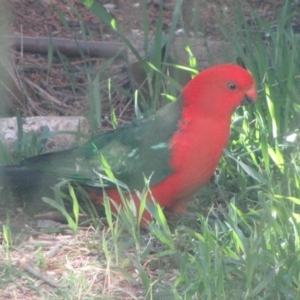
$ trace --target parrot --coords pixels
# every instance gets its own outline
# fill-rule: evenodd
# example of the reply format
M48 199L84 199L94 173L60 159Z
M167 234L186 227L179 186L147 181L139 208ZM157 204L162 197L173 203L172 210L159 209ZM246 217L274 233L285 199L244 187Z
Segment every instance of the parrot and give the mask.
M213 175L229 139L232 114L238 106L253 103L257 100L257 92L254 79L249 71L235 64L219 64L207 68L200 72L184 86L177 100L167 104L148 117L142 118L122 127L104 133L75 148L35 156L24 159L19 165L0 166L0 185L20 186L37 184L37 180L45 173L53 177L67 179L82 186L87 192L91 200L98 205L103 204L105 195L109 198L112 211L117 214L124 205L124 200L117 186L118 182L126 187L126 194L133 202L138 212L141 204L141 194L145 186L145 180L148 179L149 188L146 194L147 201L152 204L156 201L165 210L177 213L185 213L188 202L195 193L208 182ZM152 221L153 217L149 210L145 209L141 219L141 227ZM115 180L111 180L107 175L107 165Z

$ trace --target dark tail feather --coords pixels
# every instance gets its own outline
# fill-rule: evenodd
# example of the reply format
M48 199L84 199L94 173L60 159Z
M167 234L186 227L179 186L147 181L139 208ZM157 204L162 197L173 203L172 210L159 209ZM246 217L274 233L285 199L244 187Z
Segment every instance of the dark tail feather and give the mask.
M35 170L25 167L18 165L10 165L8 166L0 166L0 186L4 186L4 187L8 186L13 187L17 186L20 187L25 187L45 185L53 185L58 180L42 171Z

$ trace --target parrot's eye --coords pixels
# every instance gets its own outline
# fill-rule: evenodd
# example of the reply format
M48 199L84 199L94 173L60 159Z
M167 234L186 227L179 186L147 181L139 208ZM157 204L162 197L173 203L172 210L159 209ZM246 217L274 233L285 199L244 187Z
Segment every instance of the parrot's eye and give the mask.
M237 89L237 85L233 82L229 82L227 85L230 90L232 90L232 91Z

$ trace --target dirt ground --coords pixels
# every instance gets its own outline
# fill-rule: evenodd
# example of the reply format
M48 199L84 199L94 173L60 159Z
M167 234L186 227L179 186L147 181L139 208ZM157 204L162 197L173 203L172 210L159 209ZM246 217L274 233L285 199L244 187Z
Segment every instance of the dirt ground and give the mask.
M16 97L9 97L5 104L1 108L1 116L14 116L18 109L23 116L50 115L64 116L69 115L82 115L88 117L90 108L87 92L87 80L82 72L85 62L80 58L74 58L68 66L69 70L73 75L76 83L76 90L71 86L60 60L54 58L50 70L48 68L48 59L46 55L27 53L20 51L10 50L13 67L18 79L13 86L13 93ZM7 34L23 36L71 38L110 41L119 40L111 28L97 18L78 0L63 1L59 0L14 0L9 2L10 16ZM34 216L39 213L50 210L40 200L44 192L35 190L29 193L20 191L12 196L15 202L0 213L0 225L10 224L13 237L19 241L11 257L20 265L26 266L26 262L30 261L35 254L30 245L42 242L45 246L44 250L49 250L50 246L60 244L63 235L53 236L45 235L38 226L38 221ZM234 17L235 8L241 1L229 0L225 1L221 0L208 1L202 0L183 1L182 12L182 18L177 26L177 30L184 29L187 35L200 34L211 40L221 40L223 36L220 32L218 19L223 15ZM136 39L142 31L144 25L141 1L131 0L103 0L100 1L117 21L122 31L131 39ZM176 0L148 0L146 6L150 24L149 28L150 33L154 33L159 10L159 2L163 3L163 17L164 30L168 32ZM133 105L130 99L116 93L113 101L121 124L130 122L134 115ZM262 1L252 0L246 2L261 15L268 19L273 19L275 3L279 5L284 1ZM11 284L6 291L0 292L0 299L45 299L37 297L27 288L22 295L22 289L18 289L15 294L11 292ZM99 233L89 227L82 227L76 239L78 247L82 247L81 252L88 251L88 247L84 247L85 243ZM141 284L133 288L125 281L120 280L119 286L124 286L123 290L118 292L119 297L123 297L126 289L137 296L128 299L144 299L137 297ZM50 103L38 95L33 87L33 83L41 87L50 95L60 100L58 103ZM102 115L103 125L107 130L111 125L106 121L109 114L109 105L103 107ZM102 58L93 58L91 74L95 73L104 61ZM53 264L51 274L58 278L67 270L62 271ZM73 256L75 246L68 242L64 247L64 251L68 251ZM64 227L65 239L69 241L72 237L70 231ZM120 86L125 86L128 79L126 72L120 81ZM243 9L245 16L250 16L250 8L245 4ZM56 260L57 265L65 263L61 254ZM76 268L75 259L72 263L72 268ZM100 276L100 282L106 279ZM33 204L28 205L28 198ZM0 235L0 243L4 237ZM28 238L30 242L23 244Z

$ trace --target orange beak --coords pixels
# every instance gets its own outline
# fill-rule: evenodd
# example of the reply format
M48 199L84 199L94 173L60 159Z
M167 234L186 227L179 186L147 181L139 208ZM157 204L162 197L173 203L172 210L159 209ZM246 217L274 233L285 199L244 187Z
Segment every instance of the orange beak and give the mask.
M241 104L243 105L254 104L255 100L256 102L257 96L257 92L255 87L254 86L249 90L248 90L246 94L245 94Z

